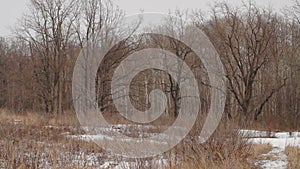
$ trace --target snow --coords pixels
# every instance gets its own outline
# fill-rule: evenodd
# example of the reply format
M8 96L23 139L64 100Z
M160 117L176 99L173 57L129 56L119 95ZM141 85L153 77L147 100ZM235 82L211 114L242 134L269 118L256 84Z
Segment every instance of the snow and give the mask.
M249 130L239 130L239 134L240 134L244 137L254 138L267 137L272 137L272 132L265 131Z
M23 123L23 121L18 119L15 119L9 122L10 123L14 125L21 125L19 124Z
M70 136L66 136L68 137L82 140L86 141L97 140L114 141L115 141L116 138L112 136L96 135L72 135ZM124 138L120 138L117 140L124 142L138 142L144 140L142 139L133 139L127 138L129 139ZM160 145L163 144L167 145L168 144L167 142L154 140L147 139L146 141L149 141L147 142L156 144Z
M167 146L166 138L171 136L158 132L167 128L167 126L162 126L140 125L131 125L120 124L116 125L102 127L81 127L88 131L96 131L96 133L102 133L100 134L88 134L76 135L66 134L65 137L73 139L77 139L85 141L90 141L94 140L95 141L99 140L104 141L102 140L109 141L115 141L116 137L115 132L123 133L127 135L133 135L137 136L135 138L127 137L122 137L117 139L123 142L129 142L148 141L150 146L151 143L157 145L166 144ZM138 159L132 160L133 159L121 160L123 161L117 160L113 161L109 160L103 163L99 168L108 169L108 168L119 169L127 169L138 168L141 166L148 168L155 167L153 168L161 169L165 168L169 164L168 160L161 157L156 158L149 160L142 159ZM160 134L159 140L150 138L156 135ZM49 128L55 128L55 126L46 126ZM183 128L178 127L176 129L180 130ZM112 159L115 158L112 156L108 156ZM147 138L146 141L142 139Z
M250 138L249 141L256 144L269 144L275 147L285 150L285 148L289 146L296 147L300 147L300 137L286 138L280 137L276 137L278 138Z
M300 132L269 132L265 131L249 130L240 130L240 133L247 137L249 141L255 144L269 144L273 146L273 147L277 147L285 150L285 148L289 146L296 147L300 147ZM269 134L269 138L268 136Z
M276 169L285 169L287 166L287 157L282 149L280 148L275 147L268 153L263 156L272 156L276 158L276 160L261 160L256 162L255 164L259 166L263 169L271 169L269 168Z
M247 137L248 141L254 144L268 144L272 145L273 149L268 153L264 155L267 156L271 156L275 157L275 160L261 160L256 162L256 164L260 166L261 168L266 169L272 168L273 169L286 169L288 163L286 154L284 152L287 146L296 147L300 147L300 132L270 132L266 131L248 130L241 130L239 131L243 136Z
M275 157L270 159L254 161L256 165L263 169L270 169L268 168L277 169L286 169L288 163L286 154L284 152L286 147L290 146L295 147L300 147L300 132L272 132L268 131L248 130L239 130L240 135L246 139L251 143L256 144L268 144L272 145L273 149L269 152L262 156ZM156 133L148 133L144 130L151 129L158 129L153 126L136 126L119 125L106 128L101 128L101 130L106 131L111 131L115 132L122 131L129 134L133 131L127 129L129 128L133 128L135 132L141 132L141 134L137 134L142 137L145 136L150 136ZM118 165L114 162L107 162L103 164L100 168L110 168L115 165L114 169L124 169L135 168L139 162L128 162L122 161ZM108 140L113 139L113 137L104 135L70 135L67 137L78 139L89 141L93 139L99 139L103 140L104 139ZM152 161L152 167L154 161L156 168L164 168L163 166L168 163L167 162L166 159L156 160ZM162 135L162 142L167 136ZM132 139L123 140L129 142L133 141ZM143 166L150 164L148 163L144 163Z
M272 132L268 131L248 130L238 130L241 136L248 140L250 143L257 144L270 144L273 148L271 151L261 156L272 157L275 158L266 158L263 160L258 160L253 163L263 169L286 169L288 164L287 157L284 152L286 147L290 146L293 147L300 147L300 132ZM150 137L158 133L160 129L163 129L167 126L158 126L128 125L122 124L118 125L96 128L85 128L83 129L92 130L103 131L104 133L108 132L122 132L129 135L133 134L137 135L137 138ZM100 165L99 167L104 169L108 168L121 169L125 169L136 168L138 165L148 167L146 166L155 166L155 168L164 168L168 163L167 159L162 158L149 161L143 161L141 165L141 161L113 161L109 160ZM113 135L91 135L87 134L83 135L71 135L68 131L63 133L67 138L78 139L87 141L96 140L112 140L114 139ZM165 135L161 135L161 140L160 145L169 136ZM121 141L130 142L134 141L135 139L125 138ZM51 128L54 129L58 127L54 126L47 126L47 128ZM66 127L70 129L75 129L71 127ZM155 140L152 141L155 142Z
M104 169L108 169L112 167L110 166L117 165L116 162L112 161L108 161L106 162L99 167L99 168Z

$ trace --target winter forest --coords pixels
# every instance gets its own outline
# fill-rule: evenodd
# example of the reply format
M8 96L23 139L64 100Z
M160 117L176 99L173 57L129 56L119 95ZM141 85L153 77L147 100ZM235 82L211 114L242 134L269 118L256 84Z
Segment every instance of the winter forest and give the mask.
M218 168L222 169L259 168L282 168L295 169L300 168L300 100L300 1L295 1L292 7L275 11L271 8L261 7L250 1L245 1L240 7L234 7L225 2L213 3L208 13L200 10L182 11L170 11L170 16L177 17L176 22L172 17L166 18L164 26L148 28L157 32L185 36L192 26L202 31L206 35L217 52L225 70L225 79L226 91L224 109L220 123L214 133L205 143L201 143L199 136L211 106L212 88L209 75L204 63L190 46L170 37L157 34L144 34L134 35L143 20L138 21L125 31L118 28L126 15L124 11L109 0L31 0L28 5L29 9L12 29L13 37L0 37L0 168L22 169L31 168L129 168L177 169ZM114 101L112 86L113 76L122 62L130 55L148 48L156 48L170 52L185 62L193 74L198 85L198 90L201 107L194 125L185 138L168 151L156 156L143 158L132 158L115 155L91 140L96 139L109 139L114 137L86 133L76 114L72 92L74 68L79 55L89 42L93 42L100 31L107 37L127 36L107 52L99 66L96 74L94 90L98 108L110 125L96 130L116 131L133 138L150 138L166 130L180 117L182 99L180 82L163 70L148 69L138 73L130 83L128 97L135 108L141 111L151 109L153 99L149 98L151 91L158 89L164 93L167 99L166 108L161 117L147 124L135 123L120 115ZM118 38L104 38L101 42L113 44ZM170 135L162 135L161 140L167 139Z

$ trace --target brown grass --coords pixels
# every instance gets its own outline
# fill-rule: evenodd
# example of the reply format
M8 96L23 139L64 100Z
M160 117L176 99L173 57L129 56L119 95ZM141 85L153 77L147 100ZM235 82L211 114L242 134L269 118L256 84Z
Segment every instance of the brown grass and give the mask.
M74 139L70 139L65 137L64 133L75 134L82 134L82 131L79 129L63 127L59 128L52 128L30 125L25 125L24 123L16 124L1 122L0 137L0 159L4 159L0 163L0 168L14 169L17 168L50 168L46 166L48 165L52 168L78 168L78 166L85 168L94 167L88 164L87 160L90 154L104 153L102 149L92 142L86 142ZM99 163L104 162L99 159Z
M257 160L276 160L276 157L271 155L265 155L268 153L272 150L273 147L269 144L254 144L253 146L252 144L251 153L252 159Z
M288 160L288 169L299 169L300 167L300 148L291 147L287 147L285 151L286 156L287 154Z
M252 150L252 145L248 143L245 139L241 138L236 130L235 131L236 125L233 123L230 124L223 121L218 128L212 137L204 144L200 144L199 141L186 139L183 143L175 147L171 152L177 153L179 157L182 157L182 162L173 169L179 169L183 168L190 169L247 169L256 168L253 163L250 162L253 157Z
M45 158L50 168L97 168L106 161L116 161L116 163L126 160L132 161L132 159L121 159L118 157L112 157L94 143L69 138L65 135L79 135L84 133L78 126L78 122L74 113L68 112L56 117L53 116L29 112L22 114L15 114L1 109L0 114L0 168L17 168L21 169L26 168L45 168ZM251 145L239 136L235 126L228 123L222 122L217 131L205 144L200 144L197 137L198 132L191 132L187 138L170 151L163 154L163 158L168 160L168 164L164 168L175 169L179 169L183 168L188 169L246 169L257 168L248 160L257 158L261 154L265 154L269 149L269 145ZM136 168L152 168L157 169L156 165L145 167L146 161L152 159L141 159L133 161L138 162ZM51 126L61 126L57 128L45 127ZM15 124L15 120L21 121ZM159 132L155 130L150 132Z
M233 144L227 142L219 143L214 143L210 142L202 145L193 144L191 148L192 151L188 153L190 154L177 166L173 169L183 169L181 168L190 169L248 169L255 168L255 166L246 160L252 155L248 153L248 146L243 143L239 143ZM186 151L184 154L188 154Z
M49 114L34 112L30 111L26 111L21 114L17 114L5 109L0 109L0 122L9 122L13 123L15 122L19 122L25 125L44 126L50 125L57 126L79 126L79 123L76 116L75 112L69 111L62 114L56 116Z
M269 144L255 144L253 145L252 146L252 154L256 156L254 157L258 157L262 154L266 154L272 150L272 146Z

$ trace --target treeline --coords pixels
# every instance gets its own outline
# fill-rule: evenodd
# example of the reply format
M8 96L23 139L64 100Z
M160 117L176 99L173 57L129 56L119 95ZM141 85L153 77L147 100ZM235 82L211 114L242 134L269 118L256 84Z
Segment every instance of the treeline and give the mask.
M204 31L213 43L219 54L226 70L227 86L226 117L242 120L257 120L264 119L265 123L279 122L288 123L297 128L300 121L300 3L296 1L293 8L284 10L280 13L270 9L258 7L252 2L248 2L238 8L232 7L225 3L216 3L208 14L204 15L201 11L193 11L186 15L177 10L176 14L179 18L188 17L193 25ZM116 33L118 25L124 16L124 12L119 9L109 1L93 0L31 0L29 13L24 15L14 30L15 38L1 38L0 43L0 107L16 112L21 113L28 110L37 112L57 114L73 109L72 92L72 77L74 65L81 49L102 28L108 34L112 32ZM98 72L97 84L98 100L102 110L115 112L111 98L109 85L111 80L112 72L125 57L134 52L149 47L158 47L170 51L187 62L197 77L199 85L203 87L200 92L204 111L209 109L209 86L204 77L201 61L195 60L193 53L190 48L174 40L162 37L153 37L145 35L138 38L130 39L117 47L107 56ZM145 93L149 93L152 89L161 88L168 93L171 108L168 113L176 116L180 99L178 84L174 84L174 80L165 73L149 70L136 77L131 88L132 94L131 98L135 106L150 107ZM153 76L158 73L163 80L158 80Z

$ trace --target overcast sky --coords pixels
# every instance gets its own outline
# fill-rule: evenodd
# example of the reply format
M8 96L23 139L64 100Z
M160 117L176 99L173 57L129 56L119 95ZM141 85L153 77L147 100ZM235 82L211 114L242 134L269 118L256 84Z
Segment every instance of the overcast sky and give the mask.
M166 12L166 14L169 10L180 9L193 9L197 8L200 9L205 10L209 9L209 5L216 1L208 0L113 0L113 2L121 8L125 10L127 14L140 13L141 9L145 12ZM0 36L7 36L11 35L10 28L14 26L22 15L25 11L26 13L27 5L31 0L0 0ZM277 10L285 6L291 6L293 1L294 0L254 0L258 5L263 6L271 6ZM242 0L225 0L234 5L242 4ZM216 0L221 1L223 0Z

